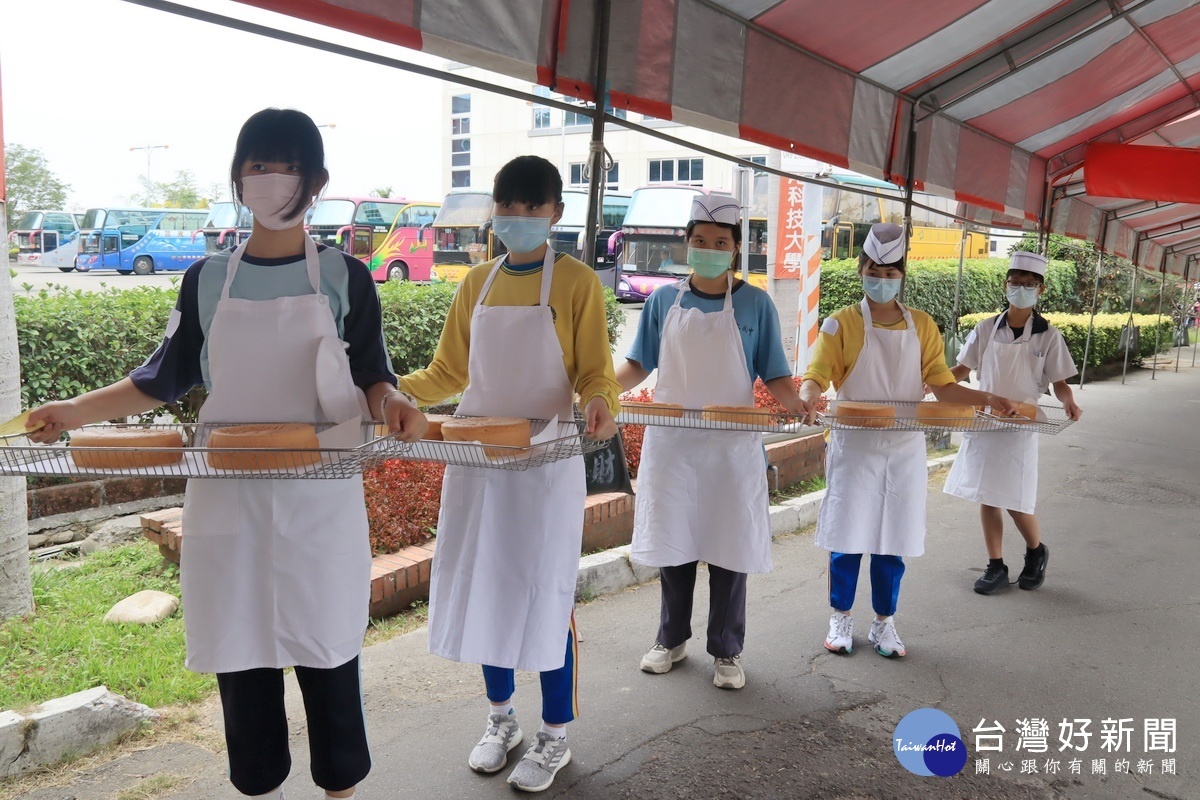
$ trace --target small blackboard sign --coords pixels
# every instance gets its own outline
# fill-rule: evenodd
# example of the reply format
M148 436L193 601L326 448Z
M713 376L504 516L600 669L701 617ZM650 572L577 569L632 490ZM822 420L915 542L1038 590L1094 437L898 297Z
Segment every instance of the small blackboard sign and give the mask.
M604 448L584 454L587 494L591 495L612 492L632 493L632 488L621 438L619 434L608 441Z

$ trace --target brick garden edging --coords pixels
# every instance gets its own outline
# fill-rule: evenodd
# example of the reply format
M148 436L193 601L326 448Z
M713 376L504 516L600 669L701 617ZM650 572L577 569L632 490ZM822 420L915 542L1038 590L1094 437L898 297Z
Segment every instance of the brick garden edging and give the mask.
M372 560L370 613L373 618L390 616L428 597L431 566L436 539L405 548L396 553L377 556ZM582 552L587 553L619 547L630 543L633 529L634 495L623 493L606 493L588 496L585 507ZM821 433L766 445L768 463L779 468L779 486L791 486L823 473L825 441ZM182 543L182 508L171 508L142 515L143 535L158 546L163 556L178 564Z
M183 494L187 479L175 478L134 478L124 477L102 479L27 490L27 519L34 519L167 495Z

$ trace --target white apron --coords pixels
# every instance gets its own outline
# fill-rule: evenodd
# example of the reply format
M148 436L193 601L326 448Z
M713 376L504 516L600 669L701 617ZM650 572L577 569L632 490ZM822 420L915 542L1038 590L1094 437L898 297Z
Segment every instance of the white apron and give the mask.
M771 543L765 457L760 432L715 432L646 426L637 489L631 557L638 562L660 567L703 561L738 573L763 573L771 571ZM662 330L655 400L699 409L705 404L754 406L753 384L747 372L743 345L734 315L731 275L722 312L710 313L680 305L688 281L679 283L677 298L667 314Z
M361 477L340 480L192 479L187 486L183 519L187 534L181 577L189 669L202 672L225 672L293 666L330 668L342 665L360 652L368 617L371 555ZM305 422L344 421L346 412L357 413L359 391L350 381L348 363L326 295L320 294L320 269L315 245L305 236L307 270L314 294L260 301L230 298L229 292L246 244L230 255L227 276L208 336L212 389L198 416L202 422ZM331 339L345 364L332 368L316 354ZM336 407L323 410L322 397Z
M922 432L853 430L833 430L828 444L826 466L827 492L819 513L816 545L835 552L908 556L923 555L926 526L927 462L925 436ZM874 327L866 298L861 303L865 329L863 348L853 368L838 392L838 399L857 401L920 401L923 396L921 346L913 318L907 308L902 307L906 330L887 330Z
M964 432L962 444L945 483L945 493L984 505L1031 514L1035 512L1038 476L1038 434L1032 431L1004 431L1000 432ZM981 334L979 344L983 350L979 373L981 390L1017 401L1036 404L1041 392L1036 376L1041 374L1043 358L1034 355L1030 344L1034 322L1030 317L1020 338L1011 343L1002 344L995 341L995 328L986 332L992 334L986 342ZM1003 324L1003 316L996 324Z
M580 456L522 471L452 466L445 470L430 593L429 652L452 660L533 671L549 671L563 667L580 557L586 494L584 459ZM498 259L482 290L472 316L468 368L468 384L458 410L463 414L571 420L574 389L567 375L549 301L555 254L548 248L544 262L539 306L484 306L484 300L505 259Z

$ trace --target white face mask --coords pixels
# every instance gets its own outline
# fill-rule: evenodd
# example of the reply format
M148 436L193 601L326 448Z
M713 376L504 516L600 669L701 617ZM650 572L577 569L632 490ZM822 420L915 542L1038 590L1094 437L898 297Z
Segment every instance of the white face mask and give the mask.
M270 230L285 230L303 223L304 214L311 205L311 200L293 216L286 216L290 211L301 188L301 176L278 173L265 173L245 176L242 178L241 201L253 213L255 221Z

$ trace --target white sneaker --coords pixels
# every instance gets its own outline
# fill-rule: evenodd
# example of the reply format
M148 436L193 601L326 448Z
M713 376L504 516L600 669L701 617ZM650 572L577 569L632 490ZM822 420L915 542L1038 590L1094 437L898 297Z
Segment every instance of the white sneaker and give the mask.
M828 634L824 644L825 648L833 653L846 654L852 653L853 647L852 641L853 627L853 618L848 614L843 614L835 611L830 617Z
M715 669L713 682L716 687L724 689L739 689L744 687L746 681L744 671L740 663L740 654L730 657L715 657Z
M885 620L873 620L868 639L875 647L876 652L882 656L890 658L898 658L906 655L906 649L895 628L894 618L889 617Z
M468 763L472 770L486 774L494 773L506 767L508 753L523 741L523 734L519 727L515 715L497 714L489 714L485 734L471 752Z
M663 674L669 672L675 664L686 658L686 642L669 649L657 642L642 659L640 666L642 671L655 674Z

